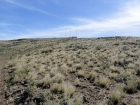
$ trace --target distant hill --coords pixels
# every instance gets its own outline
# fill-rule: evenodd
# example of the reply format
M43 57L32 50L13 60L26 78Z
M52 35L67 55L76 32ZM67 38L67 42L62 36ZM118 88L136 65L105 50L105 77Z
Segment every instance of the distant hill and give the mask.
M140 38L136 37L113 37L91 38L82 38L72 37L70 38L58 38L24 39L20 39L5 41L0 41L0 68L1 72L0 77L4 76L3 82L0 82L1 90L2 90L0 94L2 100L0 102L1 105L41 105L139 105L140 101L140 42Z

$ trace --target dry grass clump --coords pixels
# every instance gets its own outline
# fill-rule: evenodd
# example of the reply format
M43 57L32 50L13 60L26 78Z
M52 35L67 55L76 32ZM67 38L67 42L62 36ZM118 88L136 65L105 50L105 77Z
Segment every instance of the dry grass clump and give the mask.
M120 83L116 85L116 89L120 91L122 96L124 95L124 91L125 85L124 83Z
M75 103L75 105L84 105L82 101L76 100Z
M15 70L12 74L12 81L15 82L20 82L24 81L28 79L28 76L27 75L30 70L27 68L25 67L18 70Z
M36 71L30 71L27 76L28 79L32 81L36 80L38 77L38 75Z
M117 82L123 82L129 80L131 78L133 78L133 74L132 76L131 72L121 71L119 75L118 73L118 77L116 79Z
M121 92L118 90L113 90L113 91L110 96L110 101L114 104L116 105L119 101L121 97Z
M93 62L88 62L87 66L88 65L89 68L90 66L92 69L93 66Z
M54 83L50 88L50 90L51 92L56 94L57 93L64 93L64 97L66 98L71 97L74 95L75 91L76 90L74 86L70 83L63 82L62 84Z
M81 85L80 84L80 80L77 78L76 77L74 84L77 86Z
M131 63L129 63L127 67L130 69L134 69L135 68L135 64Z
M83 65L79 63L77 64L75 64L74 67L76 70L81 70L83 67Z
M100 70L100 67L94 67L93 70L97 72L101 71Z
M68 96L71 97L73 96L76 90L76 89L71 83L67 83L65 82L63 83L62 84L62 88L66 97Z
M137 88L140 92L140 79L139 79L135 82L137 82Z
M102 87L107 87L109 82L109 79L106 77L100 76L98 80L97 79L97 84Z
M64 64L60 67L60 71L65 74L67 74L69 68L68 67L66 64Z
M38 72L40 73L38 74L41 74L45 73L45 68L46 67L42 66L40 67Z
M117 67L113 66L110 66L109 68L112 72L119 73L120 73L120 72Z
M127 55L124 53L122 53L118 56L121 58L125 58Z
M71 67L72 67L73 63L73 61L68 60L67 63L68 66Z
M84 70L80 70L77 72L77 76L80 77L85 77L87 72Z
M84 105L83 100L83 95L81 93L77 93L79 94L76 94L74 98L75 100L74 101L74 105Z
M58 73L54 74L53 75L51 74L45 74L45 77L40 80L38 80L34 81L38 84L36 85L40 87L41 86L45 88L48 87L50 87L51 83L62 83L64 80L64 76L62 74Z
M50 90L51 92L57 94L55 93L62 92L62 88L61 84L55 83L50 87Z
M42 49L41 53L50 53L54 50L51 48L47 48L49 49L43 50Z
M72 68L68 71L71 73L74 73L78 71L74 68Z
M37 86L47 88L45 87L49 87L52 81L52 80L49 74L46 74L45 77L40 80L35 81L37 82Z
M134 99L133 105L140 105L140 99Z
M14 61L8 61L10 62L6 63L5 68L8 68L16 66L16 62Z
M63 82L65 78L62 74L58 73L56 74L55 75L52 79L53 82L56 83L62 83Z
M132 80L130 81L128 81L126 87L125 88L126 92L132 94L136 92L137 92L137 85L136 81Z
M93 69L89 74L88 78L90 81L94 81L97 75L97 74Z
M116 79L118 76L118 74L116 73L109 73L109 78L112 79Z
M136 74L140 76L140 69L139 67L136 71Z

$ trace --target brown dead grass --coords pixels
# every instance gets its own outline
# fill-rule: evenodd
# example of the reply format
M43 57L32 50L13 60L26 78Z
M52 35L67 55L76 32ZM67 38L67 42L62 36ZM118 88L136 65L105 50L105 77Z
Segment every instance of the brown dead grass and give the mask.
M0 104L2 105L6 105L6 102L4 94L5 88L6 90L4 79L5 73L3 67L4 69L4 65L5 63L8 59L8 57L1 57L0 55Z
M59 105L98 105L107 105L116 104L121 105L127 103L127 105L131 105L139 103L140 85L139 81L140 77L139 73L140 67L140 48L139 50L140 42L140 38L120 37L113 37L111 38L89 39L73 39L69 38L55 39L33 39L17 41L9 41L1 42L3 51L1 54L8 54L8 52L12 52L10 53L12 59L5 64L6 78L5 78L7 85L6 95L5 99L8 100L12 99L16 102L18 101L16 97L22 97L24 92L29 95L24 99L24 103L36 103L35 99L41 100L45 105L47 102ZM10 104L16 104L12 102L6 101ZM21 99L18 104L22 104ZM11 54L14 54L13 57Z

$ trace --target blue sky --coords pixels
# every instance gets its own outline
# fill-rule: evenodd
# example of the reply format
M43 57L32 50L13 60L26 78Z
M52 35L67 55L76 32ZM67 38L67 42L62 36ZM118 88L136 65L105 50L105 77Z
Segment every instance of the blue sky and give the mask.
M140 37L140 0L0 0L0 40L5 40L23 38L43 38L62 37L66 37L75 36L77 32L77 37L85 37L83 38L90 37L95 37L118 36L136 36Z

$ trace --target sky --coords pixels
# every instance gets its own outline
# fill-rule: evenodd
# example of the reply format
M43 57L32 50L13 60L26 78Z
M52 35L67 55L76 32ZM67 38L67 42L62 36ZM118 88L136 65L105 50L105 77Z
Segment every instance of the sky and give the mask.
M140 0L0 0L0 40L7 40L23 38L48 38L67 37L76 36L79 38L90 38L99 37L122 36L129 36L140 37Z

